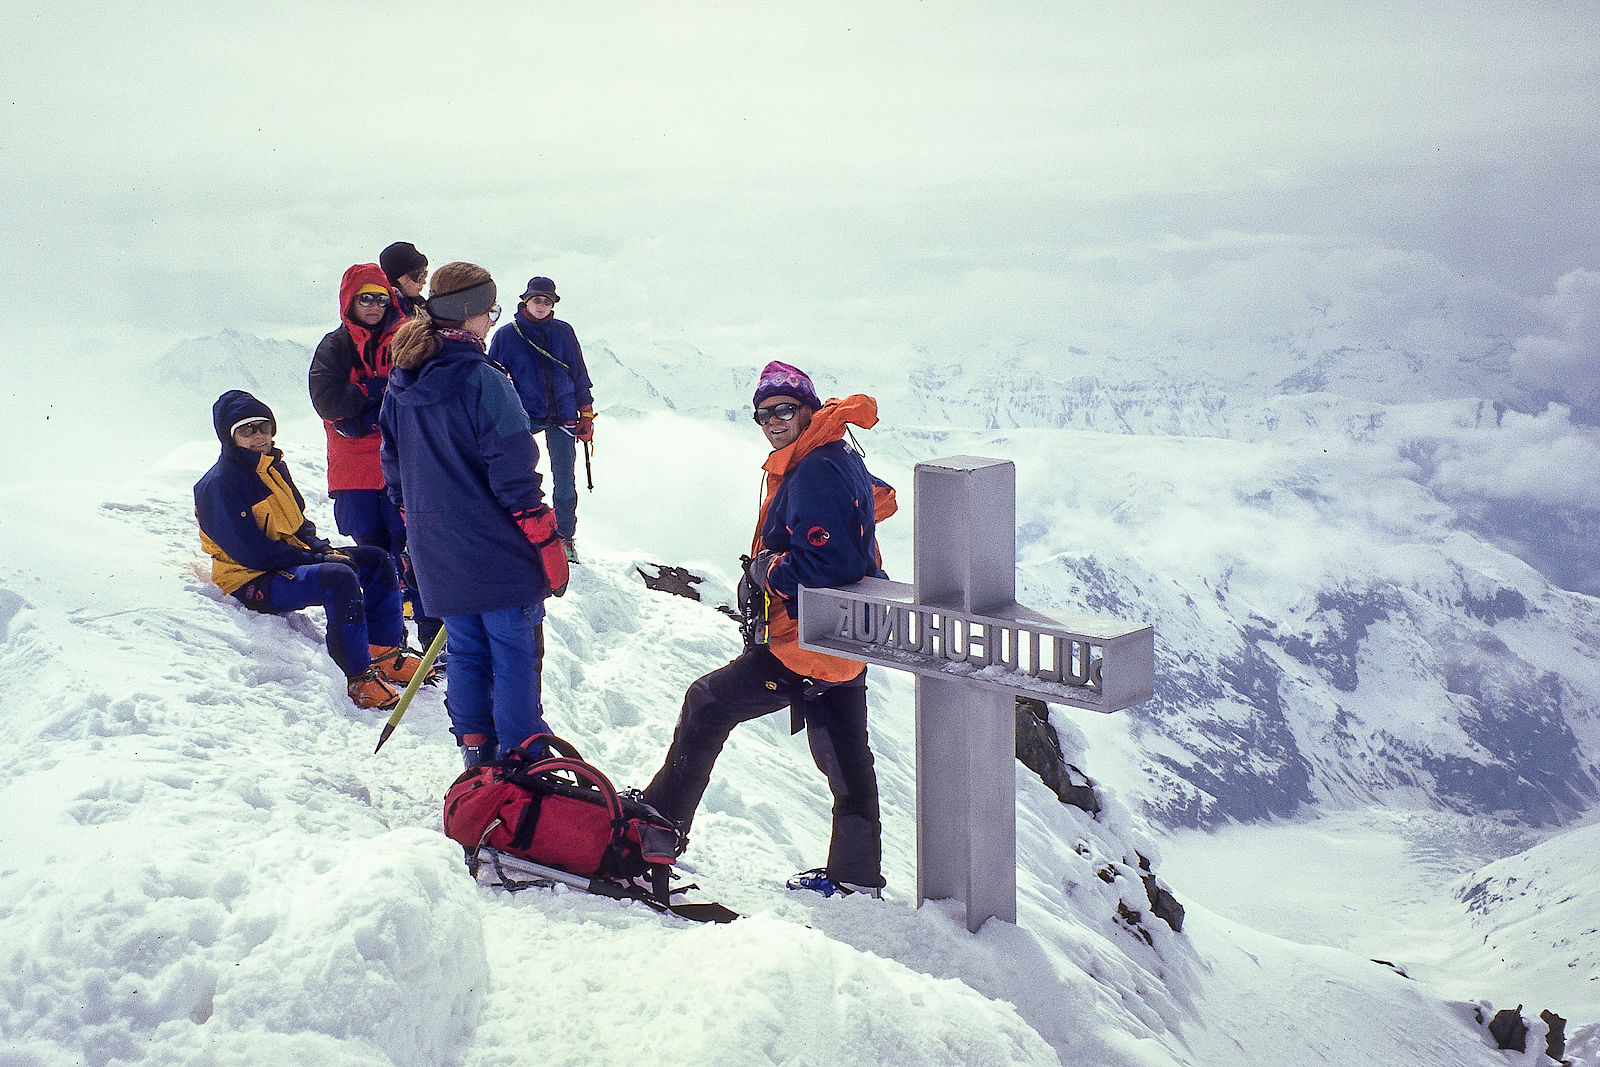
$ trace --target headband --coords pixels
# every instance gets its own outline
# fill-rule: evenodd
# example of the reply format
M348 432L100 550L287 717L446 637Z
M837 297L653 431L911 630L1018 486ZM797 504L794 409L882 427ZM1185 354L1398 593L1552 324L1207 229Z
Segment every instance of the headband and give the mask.
M426 300L426 308L430 316L447 321L461 322L487 311L495 304L497 292L495 283L491 279L463 289L441 294L435 293Z

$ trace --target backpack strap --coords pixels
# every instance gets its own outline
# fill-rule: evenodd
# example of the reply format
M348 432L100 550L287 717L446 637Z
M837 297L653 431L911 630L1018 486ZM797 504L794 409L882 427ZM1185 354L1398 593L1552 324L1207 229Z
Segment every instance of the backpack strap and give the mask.
M536 762L531 753L542 745L572 759L581 760L581 754L575 746L561 738L549 733L539 733L530 736L517 745L507 750L507 755L515 754L525 761L532 763Z
M620 825L624 818L621 801L612 783L601 771L580 759L561 757L552 757L536 762L522 772L531 776L542 776L564 771L569 773L579 780L580 785L587 785L599 794L614 824Z

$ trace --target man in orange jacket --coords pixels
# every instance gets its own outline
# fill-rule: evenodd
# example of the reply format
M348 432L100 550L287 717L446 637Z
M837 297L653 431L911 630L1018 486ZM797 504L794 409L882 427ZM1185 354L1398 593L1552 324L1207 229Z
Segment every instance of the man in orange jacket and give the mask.
M827 778L835 801L828 864L793 876L788 887L825 894L862 892L878 897L883 886L878 788L867 730L865 663L799 649L796 617L799 586L831 587L882 574L874 527L895 510L892 488L870 475L860 455L843 441L847 425L869 428L877 423L876 401L860 394L822 404L808 375L776 360L764 368L753 397L754 417L773 450L765 464L766 492L741 586L741 599L752 598L764 607L755 626L746 626L746 649L738 658L690 685L666 758L644 794L646 800L687 832L724 743L737 724L789 707L795 733L804 725L814 762Z

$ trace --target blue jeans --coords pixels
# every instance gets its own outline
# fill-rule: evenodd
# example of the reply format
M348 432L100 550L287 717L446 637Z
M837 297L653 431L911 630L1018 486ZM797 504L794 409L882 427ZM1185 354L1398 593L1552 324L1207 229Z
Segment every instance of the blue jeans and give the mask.
M390 555L381 548L361 545L340 549L354 564L321 563L263 573L231 594L247 607L260 613L277 614L321 603L327 614L326 645L331 657L347 677L355 677L371 667L369 645L400 646L405 638L399 583Z
M556 518L558 535L564 538L573 538L575 532L578 497L575 474L578 441L559 425L545 428L544 437L551 475L552 484L550 493L552 509Z
M502 751L520 743L533 734L550 732L542 713L541 684L544 606L542 602L487 613L445 617L450 665L446 676L447 702L452 734L459 740L470 734L484 734Z

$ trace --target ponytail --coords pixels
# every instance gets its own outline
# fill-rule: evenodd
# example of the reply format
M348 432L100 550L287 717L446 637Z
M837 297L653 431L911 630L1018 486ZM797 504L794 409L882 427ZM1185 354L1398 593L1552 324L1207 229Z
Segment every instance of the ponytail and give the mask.
M399 327L391 340L389 350L392 365L399 369L414 370L438 353L442 345L437 324L424 308L419 307L414 315Z

